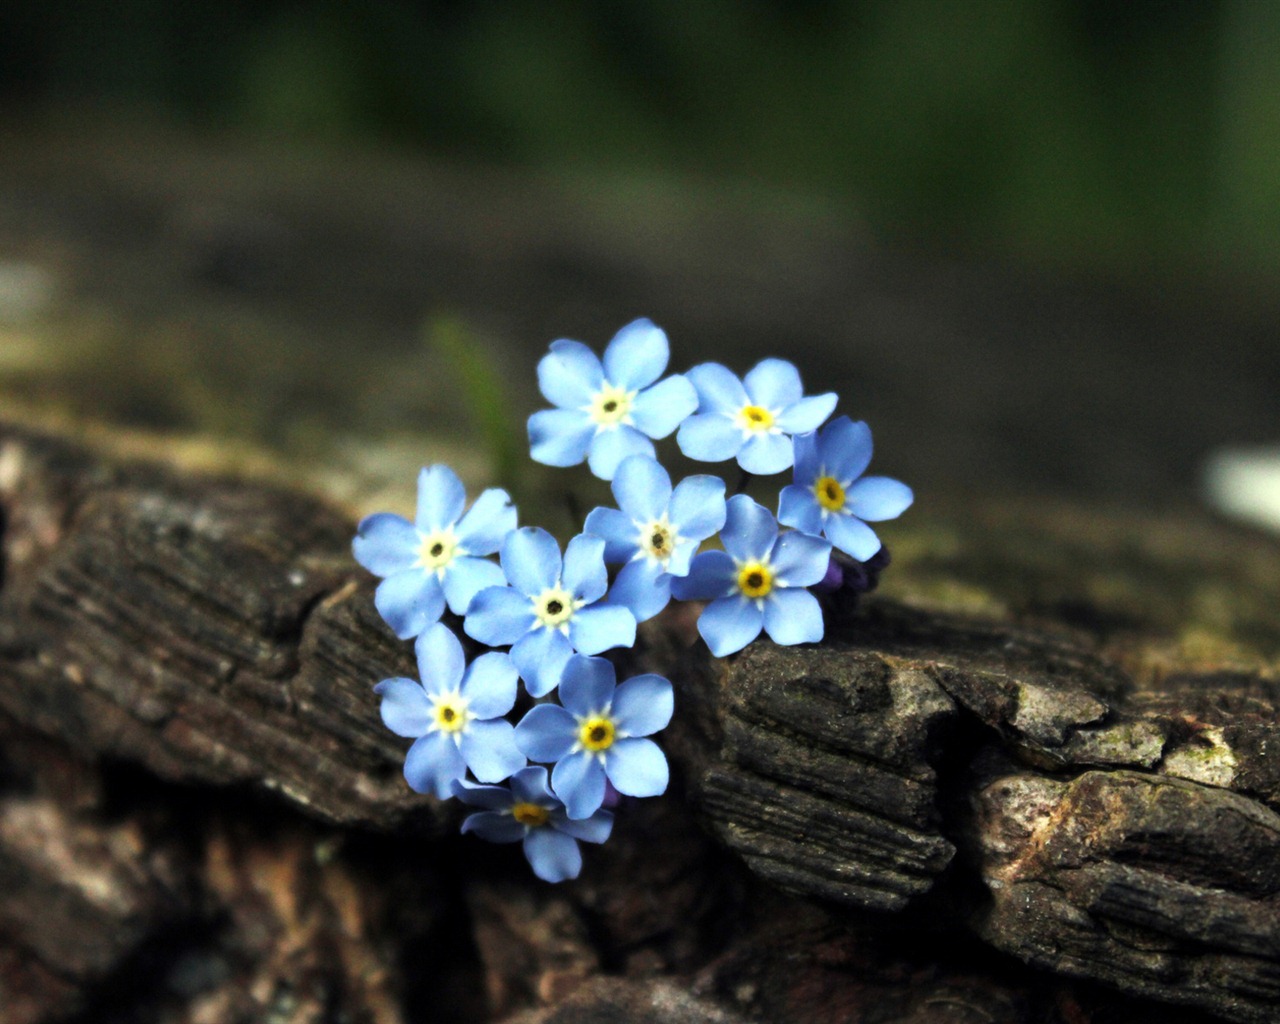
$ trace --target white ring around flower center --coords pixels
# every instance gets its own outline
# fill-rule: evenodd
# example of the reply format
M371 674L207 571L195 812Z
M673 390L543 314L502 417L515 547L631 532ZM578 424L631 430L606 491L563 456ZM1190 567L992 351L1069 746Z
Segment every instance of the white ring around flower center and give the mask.
M620 425L632 425L631 408L638 392L613 385L606 381L592 397L590 404L586 410L590 418L596 425L597 432L613 429Z
M638 543L641 554L661 563L665 566L681 540L678 529L670 523L667 512L658 519L647 522L636 521L638 532Z
M568 624L574 613L584 602L575 600L573 594L558 585L545 590L532 600L533 612L539 624L549 629L557 629L567 632Z
M450 527L429 533L419 532L418 566L428 571L442 573L456 557L464 553L458 539Z
M779 429L774 423L781 410L771 410L755 404L747 404L740 408L733 416L733 421L736 427L746 436L781 433Z
M455 739L464 729L473 716L468 709L468 701L457 691L440 694L428 694L433 706L433 723L430 730L454 735Z

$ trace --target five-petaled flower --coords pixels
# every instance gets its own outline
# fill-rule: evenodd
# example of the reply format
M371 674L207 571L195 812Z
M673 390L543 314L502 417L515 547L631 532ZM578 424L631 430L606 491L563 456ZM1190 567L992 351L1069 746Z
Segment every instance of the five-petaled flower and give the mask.
M464 615L473 596L483 588L503 583L503 572L497 564L482 557L497 552L504 538L516 527L516 512L506 491L495 488L484 491L465 514L465 490L458 476L445 465L423 468L419 474L416 523L391 513L375 513L360 521L352 550L358 563L384 579L375 593L375 606L400 639L411 639L440 618L446 603L455 614Z
M707 363L692 368L686 375L696 389L699 401L697 412L683 421L676 438L683 453L694 460L715 462L735 458L746 472L764 475L781 472L793 464L792 435L813 431L833 412L838 397L833 393L804 397L799 373L792 363L778 359L763 359L741 380L721 364Z
M452 795L452 784L470 769L481 782L501 782L527 763L514 742L512 725L503 717L513 709L517 686L517 671L506 654L495 652L484 653L467 666L461 643L445 625L436 622L421 633L414 645L422 684L403 677L383 680L374 689L382 697L381 712L385 725L398 735L416 739L406 755L404 775L412 789L444 799Z
M872 434L866 423L841 416L817 433L795 437L796 456L793 483L781 490L778 521L809 534L826 536L835 546L859 561L866 561L880 549L882 543L865 521L880 521L898 517L911 503L914 495L907 485L887 477L862 475L872 459Z
M566 339L556 340L538 365L539 386L543 396L557 408L534 413L527 425L533 460L553 466L574 466L586 459L593 474L609 481L621 461L631 454L655 455L651 438L665 438L696 408L698 400L691 382L677 374L657 383L669 360L669 344L664 332L647 319L639 319L623 327L606 347L603 362L586 345Z
M599 810L586 818L572 819L567 816L564 805L549 789L547 768L529 765L512 775L507 786L490 786L461 781L454 784L454 794L464 802L484 809L468 816L460 827L463 833L473 832L489 842L506 843L522 841L525 856L536 875L546 881L554 883L577 877L583 865L577 840L601 844L609 838L614 817L608 810Z
M672 580L672 594L680 600L710 600L698 619L698 630L716 657L734 653L756 638L763 628L776 643L787 645L820 640L825 630L819 601L805 588L821 581L828 570L831 543L793 530L780 534L773 514L745 495L736 495L727 502L727 520L721 536L725 551L707 551L694 557L688 576Z
M566 547L563 559L555 539L541 528L524 528L511 532L501 546L501 566L510 585L485 588L474 597L463 626L472 638L491 646L511 644L511 657L532 696L541 697L555 688L566 663L575 650L589 655L635 643L636 619L628 608L599 603L608 588L603 539L585 534L574 537Z
M668 472L648 456L631 456L620 464L611 484L619 509L595 508L586 518L585 531L605 539L605 563L623 564L608 594L608 602L629 607L639 622L656 615L670 600L670 577L687 575L692 557L701 542L715 534L725 523L725 482L716 476L702 475L685 478L673 490Z
M516 727L516 744L533 762L554 762L551 783L571 819L586 819L599 810L604 800L606 780L624 796L647 797L664 793L668 782L668 765L660 748L646 737L664 728L671 719L674 699L670 682L654 674L637 675L617 686L614 667L605 659L574 655L566 665L558 694L563 705L543 704L533 707Z

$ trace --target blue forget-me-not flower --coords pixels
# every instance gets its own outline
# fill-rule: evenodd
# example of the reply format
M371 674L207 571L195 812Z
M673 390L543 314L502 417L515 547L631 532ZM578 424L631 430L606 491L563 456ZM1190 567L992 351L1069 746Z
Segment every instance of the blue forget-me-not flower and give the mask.
M472 832L489 842L506 843L522 841L525 856L537 877L553 883L576 878L581 871L582 859L577 840L601 844L609 838L614 817L608 810L598 810L588 817L576 820L568 817L563 803L550 791L546 767L529 765L512 775L507 786L479 785L465 781L455 783L454 794L464 802L484 809L468 816L460 827L463 833Z
M794 483L781 490L778 521L807 533L825 535L835 546L859 561L866 561L880 549L882 543L865 521L881 521L898 517L913 501L913 491L906 485L889 477L861 476L871 461L873 448L871 431L866 423L841 416L816 433L795 437Z
M466 634L489 646L512 644L510 655L532 696L541 697L555 688L565 665L575 651L593 655L612 648L634 644L637 620L628 608L599 603L609 587L604 557L605 540L584 534L571 539L562 557L555 539L541 528L524 528L511 532L501 546L501 565L510 586L488 587L474 597L464 623Z
M552 466L574 466L586 459L594 476L610 481L620 462L630 454L656 454L651 439L667 437L697 406L698 400L692 384L679 374L656 383L669 362L669 345L665 332L644 318L624 326L607 346L602 363L591 349L576 341L557 339L538 365L539 386L543 396L557 408L533 413L527 425L533 460Z
M621 795L641 797L663 794L668 784L668 764L659 746L647 737L670 722L674 701L671 682L654 674L638 675L617 686L614 667L605 659L574 655L566 665L558 694L563 705L543 704L533 707L516 727L516 741L522 752L535 762L554 762L551 783L571 819L587 819L602 807L607 780Z
M517 514L506 491L495 488L484 491L465 514L465 489L459 477L444 464L423 468L419 474L417 512L414 524L393 513L375 513L360 521L352 550L357 561L383 580L375 594L375 607L400 639L411 639L440 618L446 603L455 614L464 615L473 596L483 588L504 583L503 571L496 563L481 557L497 551L506 535L515 528Z
M736 652L758 636L762 628L780 645L819 641L825 632L819 600L805 588L822 581L828 569L831 547L830 542L792 530L779 535L777 522L769 511L745 495L736 495L727 501L727 520L720 536L725 550L705 552L694 557L688 576L672 580L672 594L679 599L710 600L698 619L698 630L716 657Z
M701 542L716 533L724 524L726 512L724 480L706 474L683 479L673 490L668 472L658 463L645 455L630 456L619 465L611 485L619 509L596 508L586 517L585 532L604 538L606 564L623 564L609 592L608 602L629 607L640 622L660 612L670 599L670 577L687 575L691 559Z
M699 401L697 412L682 422L676 440L686 456L701 461L721 461L736 458L742 469L754 474L766 475L781 472L793 464L792 435L813 431L833 412L838 397L833 393L804 397L799 373L792 363L778 359L763 359L741 380L723 365L708 362L692 368L686 375L696 389Z
M527 764L514 742L512 725L502 717L512 710L517 692L517 672L508 655L496 652L482 654L468 666L460 641L445 625L436 622L422 632L414 645L422 684L406 678L391 678L378 683L374 691L382 697L381 714L385 725L398 735L416 739L406 755L404 775L412 789L444 799L453 795L452 784L463 777L468 767L481 782L500 782Z

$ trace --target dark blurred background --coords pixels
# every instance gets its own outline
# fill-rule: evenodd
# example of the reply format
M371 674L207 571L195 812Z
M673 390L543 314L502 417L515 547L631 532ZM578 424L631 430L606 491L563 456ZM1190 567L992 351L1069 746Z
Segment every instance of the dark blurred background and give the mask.
M1263 0L858 0L637 0L625 3L175 3L170 0L45 0L0 11L0 316L8 325L0 367L12 400L164 430L238 432L296 457L347 452L347 470L373 472L374 451L407 453L423 430L467 453L484 416L538 406L527 375L548 340L570 334L601 347L623 321L648 314L670 331L676 370L715 357L742 371L762 355L785 355L876 428L885 470L933 487L1030 489L1131 503L1196 501L1203 462L1220 445L1274 441L1280 359L1280 4ZM477 413L485 360L497 366L511 400Z

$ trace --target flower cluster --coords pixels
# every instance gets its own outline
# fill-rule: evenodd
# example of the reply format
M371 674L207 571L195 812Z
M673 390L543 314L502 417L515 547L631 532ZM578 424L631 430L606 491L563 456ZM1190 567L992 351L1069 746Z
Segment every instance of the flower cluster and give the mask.
M666 727L674 710L673 686L661 675L643 674L619 682L607 652L634 645L638 623L659 614L672 599L704 602L697 629L716 657L736 653L764 632L777 644L816 642L825 634L821 592L869 590L887 557L870 523L895 517L912 503L912 491L894 479L863 475L873 455L870 429L844 416L827 423L838 401L835 394L806 396L794 365L767 358L741 378L715 362L664 378L670 354L666 334L646 319L619 330L600 358L578 341L556 340L538 366L539 389L554 408L536 412L527 423L531 457L552 467L587 463L596 476L610 482L616 506L595 508L564 548L544 529L520 525L507 492L487 489L467 508L464 486L452 469L438 464L421 470L415 520L380 512L361 521L352 547L357 561L381 578L374 605L398 638L414 640L419 679L391 678L376 684L384 724L412 741L403 770L412 789L478 807L461 828L496 843L520 841L535 875L552 882L576 877L583 865L578 842L604 843L622 797L659 796L668 787L668 761L651 736ZM674 434L684 456L704 462L737 461L744 478L793 470L779 497L777 515L714 475L692 475L675 483L657 459L654 442ZM457 625L470 641L487 649L468 663Z

